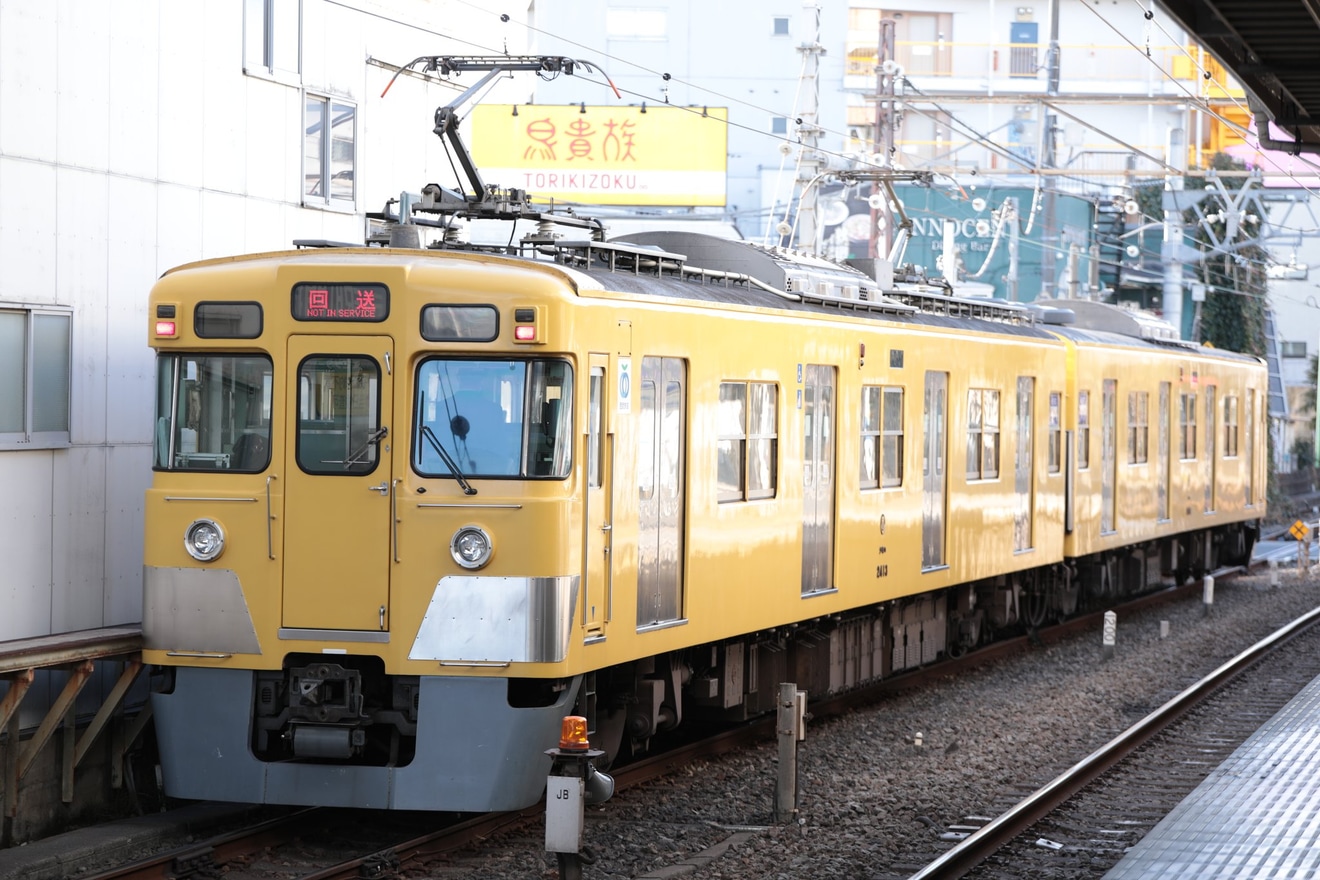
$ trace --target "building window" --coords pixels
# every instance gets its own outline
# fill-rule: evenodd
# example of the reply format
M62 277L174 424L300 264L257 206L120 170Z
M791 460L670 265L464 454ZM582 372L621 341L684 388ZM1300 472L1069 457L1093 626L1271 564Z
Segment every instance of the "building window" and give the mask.
M903 426L903 389L896 387L867 386L862 389L861 463L860 488L865 489L902 486L903 474L904 437Z
M1077 405L1077 469L1082 470L1089 469L1089 446L1090 436L1089 413L1089 391L1079 391Z
M969 389L968 396L967 479L972 480L997 479L999 468L999 405L1000 395L997 390Z
M629 8L614 8L607 10L607 37L612 39L653 40L664 39L667 35L667 17L665 9Z
M777 36L786 36L790 34L790 19L787 17L774 16L772 20L772 35Z
M334 204L353 207L355 203L355 138L356 106L338 100L307 94L305 101L304 172L304 203L317 205Z
M271 75L279 73L298 75L301 69L301 0L244 0L244 72Z
M1197 457L1196 446L1196 394L1181 394L1179 398L1179 418L1180 434L1179 438L1180 460L1193 460Z
M1285 358L1302 358L1307 356L1307 343L1304 341L1285 341L1281 343L1281 356Z
M777 469L777 386L769 383L723 382L720 386L718 458L718 501L723 503L775 497Z
M71 313L65 310L7 308L0 305L0 446L15 448L63 446L69 444L71 364Z
M780 117L776 116L771 118L771 133L777 135L786 136L788 132L788 121L787 117Z
M1048 473L1057 473L1061 472L1062 458L1061 406L1061 393L1052 391L1049 396L1049 425L1048 442L1049 446Z
M1128 460L1130 464L1142 464L1148 462L1148 391L1129 392L1128 421Z
M1234 396L1226 396L1223 402L1224 446L1223 457L1228 458L1234 458L1238 456L1239 441L1238 418L1238 398Z

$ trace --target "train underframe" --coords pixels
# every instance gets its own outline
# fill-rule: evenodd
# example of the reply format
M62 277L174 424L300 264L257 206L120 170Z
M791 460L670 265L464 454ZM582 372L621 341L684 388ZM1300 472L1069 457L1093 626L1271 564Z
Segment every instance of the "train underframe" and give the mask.
M635 661L568 679L511 679L387 675L378 658L356 655L289 655L282 670L255 672L179 667L154 696L164 764L176 772L165 781L168 795L260 802L482 811L526 806L540 795L542 752L565 714L585 714L595 747L605 750L602 769L619 757L646 752L652 741L686 725L736 722L775 711L779 682L794 682L814 697L843 691L1089 610L1160 585L1180 584L1226 565L1246 563L1257 535L1255 522L1183 534L1038 569L1019 572ZM237 716L223 707L249 704L249 718Z
M605 764L619 756L646 751L651 738L673 730L683 723L741 721L776 710L779 683L790 681L813 696L838 693L1087 611L1100 610L1115 601L1163 586L1178 586L1220 568L1249 562L1259 526L1253 522L1201 530L908 598L607 669L586 676L574 712L587 715L595 746L606 751Z

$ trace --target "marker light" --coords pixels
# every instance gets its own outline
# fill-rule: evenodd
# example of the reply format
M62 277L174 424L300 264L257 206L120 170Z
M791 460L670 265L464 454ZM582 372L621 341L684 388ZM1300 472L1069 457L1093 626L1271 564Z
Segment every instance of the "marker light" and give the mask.
M538 331L538 325L544 325L544 306L530 306L528 307L518 307L513 310L513 340L518 343L539 343L543 341Z
M214 560L223 552L225 541L223 529L218 523L210 519L198 519L191 524L185 532L184 546L188 554L199 561L208 562Z
M175 337L177 332L176 322L172 320L158 320L155 325L155 334L159 337Z
M490 537L484 529L475 525L467 525L458 529L452 537L450 546L451 554L456 562L465 569L474 570L484 567L489 561L493 553L493 545Z
M562 722L559 746L560 750L581 751L587 751L590 747L588 737L586 717L580 716L566 716Z

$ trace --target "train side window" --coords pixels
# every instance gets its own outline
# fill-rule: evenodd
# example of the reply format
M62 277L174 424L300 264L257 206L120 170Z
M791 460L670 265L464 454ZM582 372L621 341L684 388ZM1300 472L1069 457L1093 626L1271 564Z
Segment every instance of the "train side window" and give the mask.
M902 485L903 477L904 444L903 411L903 389L898 387L887 387L882 389L882 483L884 487L896 487Z
M1144 391L1129 392L1128 411L1128 464L1143 464L1148 462L1148 440L1149 432L1148 411L1149 405L1148 392Z
M719 436L717 455L718 501L722 503L771 498L775 496L777 484L777 386L771 383L721 382L718 421Z
M1049 397L1048 463L1048 472L1054 474L1060 473L1062 466L1061 404L1061 396L1059 392L1050 392Z
M874 489L879 487L880 397L880 386L866 386L862 388L861 407L861 416L860 489Z
M1181 460L1193 460L1197 459L1196 434L1196 394L1181 394L1179 398L1179 448Z
M735 502L744 500L744 483L746 454L747 386L743 383L727 383L721 383L719 394L718 425L719 437L718 443L717 488L719 502Z
M1000 394L998 390L978 389L968 389L967 480L985 480L998 478L1000 442L999 429L1000 425L999 412Z
M1224 431L1223 458L1238 458L1239 435L1238 422L1238 398L1234 396L1226 396L1223 401L1223 419Z
M903 416L903 389L899 387L866 386L862 391L860 488L867 489L902 486L904 445Z
M1089 409L1089 391L1079 391L1077 403L1077 444L1076 457L1078 470L1087 470L1089 466L1090 436Z

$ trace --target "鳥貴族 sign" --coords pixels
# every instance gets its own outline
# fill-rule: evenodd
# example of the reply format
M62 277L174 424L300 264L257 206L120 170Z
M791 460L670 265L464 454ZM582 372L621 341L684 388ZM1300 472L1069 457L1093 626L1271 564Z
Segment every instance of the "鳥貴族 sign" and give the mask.
M724 206L726 200L727 110L723 108L679 107L667 105L642 107L515 105L479 105L471 113L470 148L484 181L506 188L522 188L537 201L548 199L607 205Z

